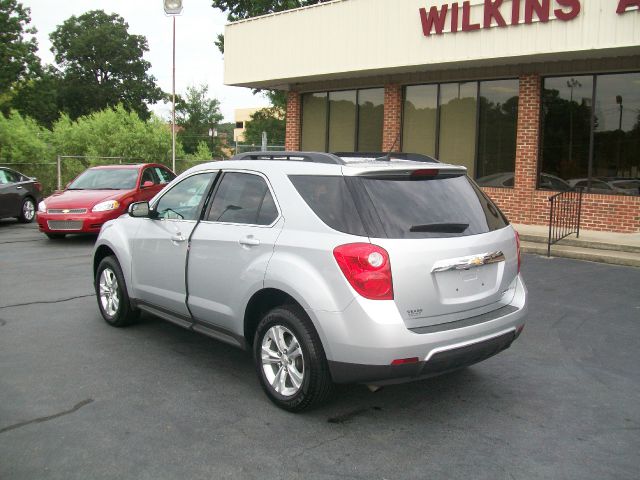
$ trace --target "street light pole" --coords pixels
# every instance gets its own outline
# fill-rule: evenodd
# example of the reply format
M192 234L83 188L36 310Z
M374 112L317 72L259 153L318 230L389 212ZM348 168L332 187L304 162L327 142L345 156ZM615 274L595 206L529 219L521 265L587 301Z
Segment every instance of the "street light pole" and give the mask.
M165 14L172 17L173 38L172 39L172 125L171 123L172 131L172 169L175 173L176 167L176 157L175 153L176 141L175 106L176 103L175 98L175 86L176 42L175 44L176 34L175 26L176 24L175 17L181 14L183 8L182 4L182 0L163 0Z
M173 15L173 44L172 67L172 169L175 174L176 170L176 154L175 150L176 146L176 141L175 106L175 40L175 31L176 19Z

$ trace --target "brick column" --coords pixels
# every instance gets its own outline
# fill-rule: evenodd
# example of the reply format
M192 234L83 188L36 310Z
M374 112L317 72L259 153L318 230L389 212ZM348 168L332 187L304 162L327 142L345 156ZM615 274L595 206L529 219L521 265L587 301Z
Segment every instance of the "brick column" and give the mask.
M299 92L289 91L287 97L286 121L285 144L285 150L292 151L298 151L301 147L301 137L300 133L301 119L301 96Z
M401 127L402 95L402 87L397 84L386 84L384 94L384 109L383 128L382 149L384 152L389 151L393 148L394 151L399 151L401 141L400 137Z
M536 184L540 128L541 96L541 79L538 74L519 76L519 94L516 147L515 170L515 189L520 190L535 190Z

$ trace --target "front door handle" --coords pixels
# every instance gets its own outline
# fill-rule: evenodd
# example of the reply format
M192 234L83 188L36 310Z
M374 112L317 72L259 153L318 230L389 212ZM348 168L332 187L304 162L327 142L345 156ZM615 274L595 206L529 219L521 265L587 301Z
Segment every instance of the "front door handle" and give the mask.
M186 239L181 233L177 233L177 234L172 236L171 239L172 242L176 243L180 243L185 241Z
M251 246L256 246L260 245L260 241L256 238L252 236L248 236L239 240L240 245Z
M23 189L23 187L19 185L15 187L17 188L15 189Z

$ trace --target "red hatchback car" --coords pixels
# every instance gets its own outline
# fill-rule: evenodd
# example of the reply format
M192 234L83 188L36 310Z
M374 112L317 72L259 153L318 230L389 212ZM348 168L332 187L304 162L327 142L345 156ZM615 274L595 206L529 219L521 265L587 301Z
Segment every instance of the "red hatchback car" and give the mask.
M68 185L65 190L53 194L42 201L38 206L37 218L39 229L52 239L59 239L70 233L98 233L104 223L125 213L132 202L148 201L176 176L172 171L160 164L139 164L137 165L123 165L101 166L87 169Z

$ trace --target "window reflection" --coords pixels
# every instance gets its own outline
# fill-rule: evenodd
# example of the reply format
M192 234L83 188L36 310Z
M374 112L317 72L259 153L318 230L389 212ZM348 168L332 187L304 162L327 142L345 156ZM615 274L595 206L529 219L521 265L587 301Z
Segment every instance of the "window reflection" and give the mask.
M542 112L543 127L542 132L542 156L539 188L552 188L545 185L544 176L552 175L565 181L571 187L581 187L590 193L636 195L640 194L640 135L640 73L599 75L547 78L544 82Z

